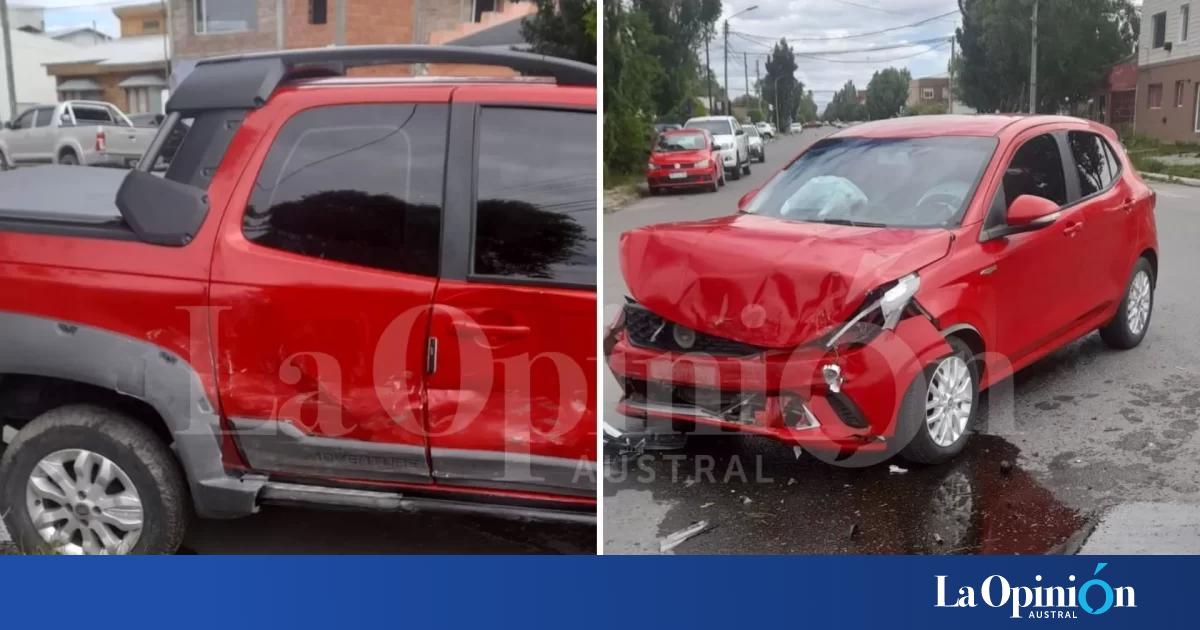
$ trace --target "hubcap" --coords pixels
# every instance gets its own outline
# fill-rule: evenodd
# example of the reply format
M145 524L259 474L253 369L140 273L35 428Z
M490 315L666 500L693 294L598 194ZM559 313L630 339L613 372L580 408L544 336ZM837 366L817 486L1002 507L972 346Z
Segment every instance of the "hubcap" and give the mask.
M1126 305L1126 318L1129 331L1136 336L1141 334L1149 319L1151 304L1151 286L1149 275L1144 271L1138 271L1131 283Z
M116 464L102 455L84 449L66 449L49 454L36 465L27 483L27 510L40 537L54 550L68 555L117 554L128 553L137 543L143 527L144 515L139 495L128 475Z
M957 442L965 432L971 412L974 393L971 373L965 360L956 354L941 361L935 370L930 382L927 395L926 416L926 427L932 440L940 446L947 447Z

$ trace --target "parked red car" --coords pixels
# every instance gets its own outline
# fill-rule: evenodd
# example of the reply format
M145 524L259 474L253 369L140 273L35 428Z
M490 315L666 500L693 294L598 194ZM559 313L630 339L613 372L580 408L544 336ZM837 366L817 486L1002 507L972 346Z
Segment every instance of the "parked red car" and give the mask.
M702 187L715 193L724 183L724 171L718 156L714 156L714 148L711 133L702 129L683 128L660 133L650 156L646 172L647 184L652 195L667 189Z
M46 166L0 176L0 423L18 431L0 457L0 514L22 550L85 553L171 552L180 544L189 516L225 518L249 515L269 503L406 511L429 510L592 524L595 520L595 67L543 56L465 48L419 47L320 48L203 61L174 92L155 142L134 172ZM529 78L393 78L342 76L355 66L424 63L505 65ZM149 172L160 159L171 161L164 178Z
M1139 345L1149 326L1158 267L1153 191L1138 177L1111 128L1066 116L916 116L859 125L817 142L742 201L737 215L704 221L651 226L623 234L621 264L632 298L610 331L606 349L609 365L625 389L618 411L629 416L674 421L679 428L702 424L771 437L839 458L864 453L875 462L897 453L914 462L938 463L962 451L978 411L979 392L1080 336L1096 330L1110 347L1125 349Z

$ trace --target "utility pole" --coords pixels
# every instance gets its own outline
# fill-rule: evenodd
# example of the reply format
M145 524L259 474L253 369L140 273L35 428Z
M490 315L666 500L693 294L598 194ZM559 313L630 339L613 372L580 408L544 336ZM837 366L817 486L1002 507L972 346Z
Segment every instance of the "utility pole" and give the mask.
M1038 0L1033 0L1032 21L1032 38L1030 68L1030 90L1029 113L1036 114L1037 94L1037 58L1038 30Z
M724 87L726 92L725 99L725 108L724 115L729 115L731 111L731 104L729 96L728 57L728 42L729 38L728 19L723 24L724 38L723 46L724 62Z
M744 81L745 89L745 93L747 101L747 106L749 106L752 99L748 81L748 54L744 52L743 55Z
M947 113L954 114L954 105L955 101L954 90L954 79L956 52L955 53L956 36L950 36L950 50L951 54L949 70L949 93Z
M2 31L4 57L5 61L6 81L10 113L10 120L16 119L18 113L13 63L10 25L7 0L0 0L0 31Z
M705 53L705 82L707 86L708 99L707 106L709 110L708 114L714 114L715 105L712 88L713 81L709 51L712 35L711 30L706 34Z
M760 112L762 108L762 93L761 78L759 70L760 64L760 60L756 57L756 101L757 101Z

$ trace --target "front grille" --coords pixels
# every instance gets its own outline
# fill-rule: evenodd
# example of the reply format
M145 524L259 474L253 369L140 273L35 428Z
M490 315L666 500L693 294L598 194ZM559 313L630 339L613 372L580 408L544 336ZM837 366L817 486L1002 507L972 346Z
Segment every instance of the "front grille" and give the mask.
M626 399L635 406L663 406L697 410L715 418L731 422L747 424L753 422L754 413L765 408L765 396L761 393L736 392L714 388L630 379L625 379L624 384Z
M626 304L624 314L625 326L631 343L640 347L682 353L690 352L729 356L747 356L764 352L763 348L694 331L695 341L688 349L679 345L675 338L674 327L679 326L636 304Z

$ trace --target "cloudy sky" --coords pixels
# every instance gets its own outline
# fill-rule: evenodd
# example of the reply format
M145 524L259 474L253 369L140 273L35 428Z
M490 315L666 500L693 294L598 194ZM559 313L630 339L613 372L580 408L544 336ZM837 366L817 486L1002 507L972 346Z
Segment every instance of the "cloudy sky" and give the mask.
M835 90L851 79L859 89L865 88L873 72L889 66L907 67L915 78L947 72L950 53L948 39L960 23L956 0L724 0L724 13L710 50L711 66L724 83L724 49L720 34L724 20L754 5L758 8L733 17L729 22L729 93L735 97L745 93L744 53L747 61L750 89L754 90L755 60L759 61L761 75L765 73L765 56L773 42L785 37L797 53L812 53L811 57L797 56L797 78L813 91L818 106L823 109ZM919 25L861 37L844 37L900 27L947 13L951 14ZM870 52L836 52L899 45L905 46ZM940 42L914 44L940 37Z
M45 17L48 29L95 25L98 29L111 35L119 35L119 23L112 11L112 7L124 4L138 4L143 3L135 0L10 0L10 6L40 6L46 8Z

